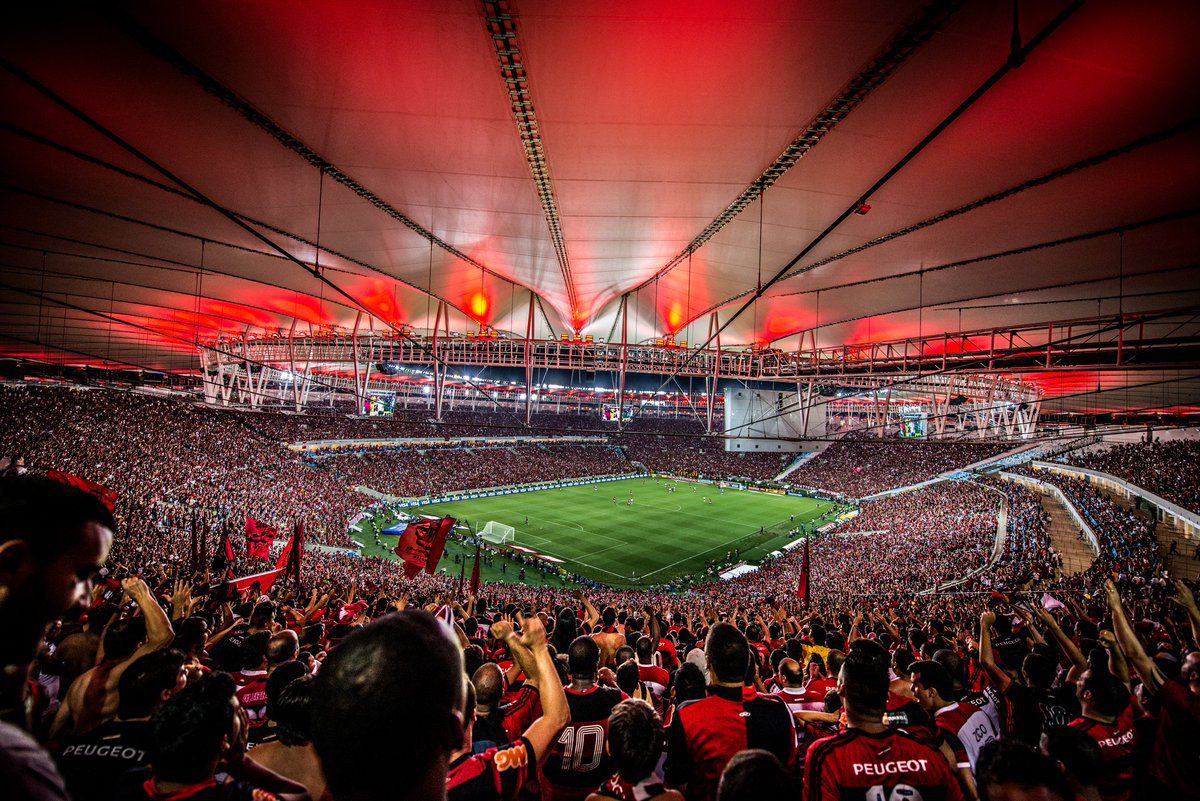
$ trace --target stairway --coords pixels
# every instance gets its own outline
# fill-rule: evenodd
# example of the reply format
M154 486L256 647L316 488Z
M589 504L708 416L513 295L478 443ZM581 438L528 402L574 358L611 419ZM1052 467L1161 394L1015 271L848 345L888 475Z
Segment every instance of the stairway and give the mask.
M1050 493L1039 490L1038 494L1042 508L1051 516L1048 531L1054 548L1062 558L1062 571L1064 575L1073 575L1087 570L1096 558L1089 545L1079 537L1079 529L1068 511L1056 497Z
M781 473L774 477L774 481L779 482L784 480L788 475L820 454L820 451L814 451L812 452L804 453L790 463Z
M1159 521L1155 532L1159 543L1159 553L1171 577L1193 581L1200 575L1200 560L1193 558L1196 548L1195 542L1189 542L1182 531L1174 526L1169 520ZM1122 508L1144 519L1150 519L1150 513L1136 508L1128 500L1116 494L1110 494L1097 486L1096 489ZM1170 555L1171 542L1177 542L1177 555Z

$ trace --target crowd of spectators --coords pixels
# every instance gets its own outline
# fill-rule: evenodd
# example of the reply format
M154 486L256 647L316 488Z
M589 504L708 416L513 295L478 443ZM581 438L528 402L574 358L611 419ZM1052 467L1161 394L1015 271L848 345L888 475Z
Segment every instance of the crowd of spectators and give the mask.
M583 477L631 474L636 470L613 447L597 445L553 446L521 446L369 451L322 457L318 463L348 484L365 486L377 491L400 497L437 496L461 490L555 481Z
M693 478L770 481L783 471L796 454L773 452L731 452L725 450L724 441L721 437L697 436L693 437L679 436L672 437L643 435L622 437L623 449L629 460L643 464L650 470L686 478Z
M291 521L296 509L304 509L311 535L335 540L345 534L347 520L366 506L365 499L330 473L313 467L294 453L244 427L244 414L144 395L97 389L26 386L0 386L0 453L23 461L30 467L61 470L114 490L122 506L178 505L211 511L230 521L248 515L269 522Z
M997 492L969 482L949 482L864 503L858 515L827 533L810 540L811 573L819 583L813 590L824 601L849 604L867 598L890 601L935 589L948 581L968 575L988 561L997 532L997 514L1003 499ZM728 583L744 589L763 588L783 595L796 586L802 559L801 549L795 549L751 574Z
M246 423L267 438L287 442L339 439L448 438L491 436L541 436L564 435L602 436L617 433L618 424L602 419L599 407L589 412L567 411L533 411L528 427L524 421L524 409L520 407L492 408L444 409L442 422L435 421L432 407L421 405L412 407L397 406L391 414L373 417L352 416L345 412L337 414L314 414L312 409L300 414L278 411L246 412ZM652 414L636 414L628 425L628 431L635 433L696 435L704 432L703 426L694 417L684 418L664 417Z
M143 508L117 523L94 498L34 476L0 478L0 545L9 561L0 576L0 646L7 666L29 664L29 672L6 670L0 690L0 769L11 797L47 799L282 798L518 798L536 785L550 797L701 799L879 797L1000 798L1020 792L1050 799L1196 798L1200 719L1200 612L1187 585L1145 580L1136 536L1087 592L1073 592L1050 575L1022 574L1021 583L977 591L925 592L949 579L968 577L988 556L1005 494L1011 523L1004 559L1047 567L1042 522L1024 493L957 481L870 503L845 529L812 540L810 597L804 604L795 595L802 548L767 564L753 577L698 586L677 597L652 590L587 592L494 583L475 597L457 596L449 575L405 577L395 563L311 549L299 585L281 579L265 594L230 595L219 577L177 558L187 547L182 522Z
M396 562L328 548L306 548L299 583L283 577L266 591L236 592L224 577L257 572L237 524L246 509L270 521L303 517L336 529L365 504L347 487L408 476L396 495L629 470L617 445L457 448L341 454L306 462L238 413L104 391L0 387L0 451L22 456L8 473L59 469L101 483L118 493L115 518L91 496L32 475L0 477L0 657L0 771L7 795L43 799L287 798L515 798L532 791L554 798L732 799L904 792L944 798L1001 797L1012 786L1057 799L1197 798L1200 722L1200 613L1186 584L1169 585L1161 571L1153 522L1122 508L1085 482L1047 474L1095 530L1101 552L1089 572L1064 578L1036 495L1020 485L992 478L948 482L863 503L859 514L733 580L700 582L679 593L666 590L494 583L467 597L449 572L407 578ZM973 446L934 447L914 472L888 473L890 483L983 458ZM704 439L680 424L678 430L632 436L685 442ZM234 564L218 566L222 531L233 542ZM888 458L899 453L873 443L845 443ZM205 531L206 551L193 557L197 528ZM647 465L686 474L688 462ZM1001 508L1008 526L994 555Z
M1068 455L1067 463L1114 475L1192 511L1200 511L1200 438L1146 443L1117 444L1105 449Z
M1062 568L1062 557L1054 548L1049 532L1051 519L1034 492L1020 483L992 478L984 478L979 481L1005 494L1007 499L1006 532L1003 548L998 559L978 577L976 585L991 590L1009 591L1024 586L1040 586Z
M832 443L823 451L788 475L787 480L793 483L836 493L852 498L862 498L894 488L915 485L949 471L958 470L1011 449L1011 445L1003 443L941 442L924 442L847 436Z
M1015 471L1054 485L1060 489L1067 500L1087 522L1096 539L1099 550L1087 576L1091 578L1114 575L1121 581L1143 580L1160 576L1162 569L1154 519L1123 508L1085 479L1075 478L1051 471L1022 467ZM1082 529L1079 534L1081 539L1087 539Z
M784 468L791 455L725 452L720 438L703 436L699 420L635 416L625 433L612 437L613 445L527 445L504 447L447 447L334 454L321 459L283 447L285 440L396 434L425 436L439 429L418 413L398 410L396 418L360 419L332 413L305 415L228 410L161 397L102 389L0 385L0 452L33 468L62 470L114 490L120 516L152 521L156 527L187 526L199 515L211 529L237 532L247 514L284 532L302 515L310 539L337 546L350 546L347 522L376 501L354 490L358 485L395 496L426 496L466 489L635 472L635 461L652 470L693 477L770 480ZM446 430L460 434L509 420L504 412L447 411ZM553 415L542 411L532 421L546 432L554 425L582 431L595 423L590 415Z

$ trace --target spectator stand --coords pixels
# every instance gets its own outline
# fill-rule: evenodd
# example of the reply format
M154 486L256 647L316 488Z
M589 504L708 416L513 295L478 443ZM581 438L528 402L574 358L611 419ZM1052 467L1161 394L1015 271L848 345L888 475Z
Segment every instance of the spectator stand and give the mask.
M811 451L806 453L801 454L778 475L773 479L776 481L783 481L786 477L799 468L811 461L819 455L821 451Z
M393 505L397 508L417 508L438 503L458 501L522 493L630 479L652 477L647 473L632 473L626 474L589 477L577 479L521 484L478 490L461 490L433 497L409 499L402 499Z
M303 441L287 444L289 450L317 454L332 452L360 452L372 450L425 449L462 447L475 445L484 446L528 445L548 444L557 445L585 444L607 445L607 438L602 436L570 436L464 436L447 439L421 437L399 438L343 439Z
M970 483L983 488L999 496L1001 502L997 515L996 533L991 558L975 570L959 578L943 583L935 589L926 590L924 594L935 592L944 592L966 584L994 566L1004 552L1008 533L1008 522L1009 500L1007 495L1002 491L986 484L976 481L965 479Z
M1036 469L1043 469L1085 480L1104 491L1122 497L1134 505L1139 500L1144 501L1153 507L1156 520L1166 522L1183 533L1189 545L1195 546L1200 540L1200 514L1182 507L1134 484L1112 475L1088 468L1047 462L1036 461L1031 464Z
M1000 476L1007 480L1035 487L1052 495L1070 515L1074 523L1084 534L1087 542L1094 555L1098 555L1100 551L1099 541L1096 533L1091 525L1057 485L1049 481L1043 481L1035 477L1031 476L1001 471ZM1037 468L1043 463L1034 462L1032 467Z
M1085 467L1047 462L1033 462L1031 467L1086 482L1096 491L1109 497L1119 505L1124 504L1132 509L1149 506L1156 522L1155 532L1161 547L1164 560L1168 563L1172 576L1194 579L1200 574L1200 515L1122 478Z
M967 478L975 472L983 471L996 464L1012 458L1020 458L1020 454L1030 450L1033 446L1022 444L1015 448L995 456L990 456L959 468L946 471L930 479L913 485L886 490L860 499L862 501L876 500L903 492L930 486L946 480L959 480Z

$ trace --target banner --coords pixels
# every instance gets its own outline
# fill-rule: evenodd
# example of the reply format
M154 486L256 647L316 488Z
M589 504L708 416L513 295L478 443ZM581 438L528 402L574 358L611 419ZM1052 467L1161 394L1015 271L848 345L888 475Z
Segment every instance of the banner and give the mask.
M1062 602L1047 593L1043 593L1041 600L1042 607L1052 612L1058 609L1062 609L1066 608Z
M286 571L297 585L300 581L300 569L303 556L304 540L304 526L302 521L296 521L293 527L293 532L276 563L276 567Z
M477 542L477 546L473 569L470 580L470 592L471 596L478 597L481 582L480 577L480 546Z
M57 470L49 470L46 477L75 488L95 497L112 512L114 512L117 495L115 491L78 476Z
M437 521L437 530L426 561L426 573L433 575L444 553L446 541L449 533L454 527L456 520L451 517L446 517Z
M223 578L231 577L232 567L236 558L229 534L229 526L224 521L221 526L221 535L212 564L212 571L214 575Z
M246 553L248 559L269 561L269 548L277 536L278 532L274 527L262 523L247 515L245 519Z
M435 570L444 550L445 540L454 523L454 518L426 519L411 523L405 529L394 552L403 560L406 577L411 578L422 570L432 574Z
M810 561L809 540L807 537L804 542L804 550L802 558L802 563L797 592L797 596L806 607L809 601L810 581Z
M276 579L283 571L279 569L272 570L231 580L228 586L240 593L245 591L257 582L260 593L266 593L273 584Z

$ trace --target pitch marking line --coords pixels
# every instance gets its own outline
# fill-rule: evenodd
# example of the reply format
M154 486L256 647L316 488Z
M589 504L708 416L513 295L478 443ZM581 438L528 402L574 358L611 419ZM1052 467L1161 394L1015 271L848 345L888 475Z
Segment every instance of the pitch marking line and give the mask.
M752 533L735 538L708 549L689 556L643 575L643 579L673 567L684 562L701 557L708 553L727 547L748 537L757 532Z

